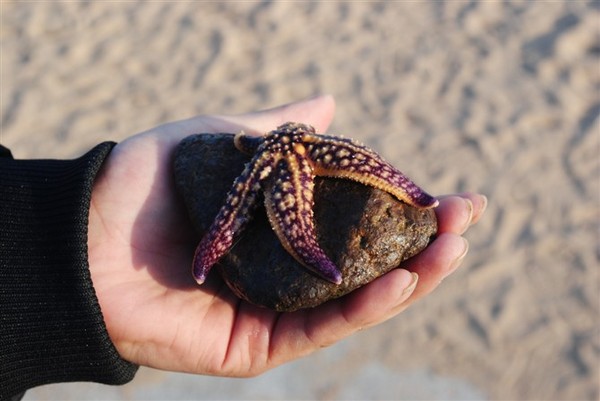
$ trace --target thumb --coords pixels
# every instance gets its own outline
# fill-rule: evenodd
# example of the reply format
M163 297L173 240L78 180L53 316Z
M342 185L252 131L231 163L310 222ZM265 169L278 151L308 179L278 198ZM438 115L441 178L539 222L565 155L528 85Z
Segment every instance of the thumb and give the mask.
M299 122L312 125L318 133L326 131L332 121L335 109L335 100L330 94L318 96L260 111L234 115L203 115L176 122L175 127L179 136L185 136L201 132L226 132L235 133L243 131L249 134L262 134L269 131L286 122Z
M243 126L244 130L248 132L263 133L269 131L282 124L290 121L303 123L311 125L319 132L325 132L332 121L335 110L335 103L334 98L330 95L321 95L319 96L257 112L243 114L235 116L223 117L233 123Z

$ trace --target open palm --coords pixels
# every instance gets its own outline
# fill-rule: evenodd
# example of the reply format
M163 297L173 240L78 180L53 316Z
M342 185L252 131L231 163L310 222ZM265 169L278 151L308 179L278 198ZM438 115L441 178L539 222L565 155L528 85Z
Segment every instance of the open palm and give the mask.
M484 207L484 201L479 195L445 196L437 210L439 225L438 237L424 252L406 263L403 269L397 269L349 295L316 308L289 313L279 313L254 306L237 298L216 274L212 274L204 285L199 288L190 273L193 252L199 238L189 223L184 206L175 191L171 172L172 154L177 143L186 136L201 132L265 132L287 121L301 121L315 126L318 132L325 132L332 118L335 106L332 97L321 97L261 112L237 116L203 116L162 126L130 138L114 148L95 183L90 211L89 256L92 278L111 338L123 358L138 364L169 370L229 376L250 376L333 343L356 331L379 323L397 314L415 300L427 294L458 265L466 250L461 234L478 219Z

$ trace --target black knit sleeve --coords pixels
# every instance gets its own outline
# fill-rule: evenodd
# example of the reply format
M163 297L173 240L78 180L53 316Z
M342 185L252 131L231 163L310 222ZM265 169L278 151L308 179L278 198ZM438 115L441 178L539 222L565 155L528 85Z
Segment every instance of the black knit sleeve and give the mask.
M122 384L131 380L138 367L121 359L108 335L90 276L87 256L87 226L92 186L95 177L114 144L105 142L76 160L13 160L5 148L0 150L0 400L7 399L30 388L43 384L72 381L91 381L109 384Z

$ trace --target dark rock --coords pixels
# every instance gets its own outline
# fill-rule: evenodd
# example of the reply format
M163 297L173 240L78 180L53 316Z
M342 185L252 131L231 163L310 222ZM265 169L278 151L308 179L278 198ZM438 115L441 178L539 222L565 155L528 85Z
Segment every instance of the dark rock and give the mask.
M289 311L316 306L326 301L346 294L397 267L404 260L415 255L426 247L437 231L437 221L433 210L420 210L400 202L386 192L348 180L318 177L315 181L315 222L319 245L343 272L343 282L339 285L332 284L314 275L294 259L283 247L270 226L263 206L258 207L252 220L241 234L231 251L221 259L216 268L233 291L240 297L252 303L280 311ZM177 188L183 196L191 219L198 232L204 234L217 214L235 178L242 172L244 165L251 158L234 148L232 134L200 134L183 139L176 152L174 170Z

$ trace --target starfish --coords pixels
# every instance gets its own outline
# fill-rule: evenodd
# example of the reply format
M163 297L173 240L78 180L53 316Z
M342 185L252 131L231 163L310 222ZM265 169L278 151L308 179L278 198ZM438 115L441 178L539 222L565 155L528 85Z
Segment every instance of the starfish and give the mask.
M246 135L242 132L235 136L234 145L241 151L254 156L235 181L214 221L196 249L193 264L193 276L199 284L203 283L210 269L232 246L235 238L250 219L260 194L264 192L264 203L270 223L285 249L301 264L321 277L335 284L340 284L342 280L341 272L320 247L316 239L313 217L313 198L314 176L347 178L386 191L400 200L415 207L424 209L438 206L438 201L420 188L402 173L370 149L352 140L340 137L317 134L312 126L288 122L260 137Z

